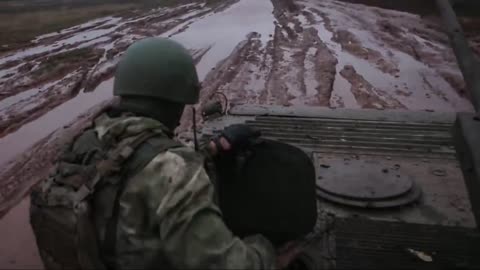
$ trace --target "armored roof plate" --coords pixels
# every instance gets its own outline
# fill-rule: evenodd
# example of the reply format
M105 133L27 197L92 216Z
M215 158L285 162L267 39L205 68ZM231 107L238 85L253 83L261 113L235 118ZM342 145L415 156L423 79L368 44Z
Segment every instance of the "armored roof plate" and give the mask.
M311 155L316 171L316 177L330 178L328 170L335 170L337 174L345 176L351 174L350 182L355 180L355 176L376 185L377 180L368 179L368 174L375 174L378 179L382 175L391 180L400 175L401 179L412 179L389 190L388 182L382 184L382 192L376 191L374 196L367 200L363 199L365 192L361 193L348 192L342 196L337 196L339 190L316 187L319 198L319 209L324 212L333 214L338 217L360 216L372 219L411 223L449 226L476 227L463 177L452 141L452 131L455 113L383 111L373 110L324 109L320 108L267 106L234 106L228 115L204 123L202 138L206 139L226 126L236 123L245 123L261 130L264 137L292 144L302 149ZM412 189L402 196L395 196L407 190L409 183L413 183ZM382 211L368 210L364 207L382 208ZM410 205L386 209L396 205ZM358 207L344 207L345 204ZM422 200L416 200L421 194ZM382 199L389 196L393 198Z

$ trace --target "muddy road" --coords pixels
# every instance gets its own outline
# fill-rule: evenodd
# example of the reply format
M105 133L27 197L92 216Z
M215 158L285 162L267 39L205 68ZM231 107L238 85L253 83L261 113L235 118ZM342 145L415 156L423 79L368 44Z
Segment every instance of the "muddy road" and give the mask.
M149 36L163 36L178 40L190 50L196 61L203 87L199 108L216 92L221 91L229 98L230 104L270 104L286 106L304 105L337 108L428 111L473 111L462 77L439 20L433 17L423 17L410 13L330 0L321 1L307 0L283 1L255 0L229 0L216 5L206 5L200 1L171 8L159 8L143 13L133 11L129 16L100 18L71 28L37 37L28 48L3 53L0 58L0 216L6 214L0 222L1 235L19 234L26 238L18 245L11 245L0 262L0 268L37 268L41 266L27 222L28 201L22 199L32 186L47 173L53 159L59 148L86 123L91 114L110 101L115 67L126 48L135 41ZM474 30L467 33L476 51L480 54L480 22L468 21ZM191 136L188 110L177 132L180 136ZM6 212L18 204L11 212Z

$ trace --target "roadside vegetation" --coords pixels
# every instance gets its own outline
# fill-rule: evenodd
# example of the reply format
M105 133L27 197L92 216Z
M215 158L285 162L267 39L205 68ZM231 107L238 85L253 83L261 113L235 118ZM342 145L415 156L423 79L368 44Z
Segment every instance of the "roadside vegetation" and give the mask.
M133 1L115 0L73 0L68 2L60 0L43 1L33 0L0 0L0 53L21 48L28 45L30 41L37 36L43 34L57 31L97 18L112 15L125 15L135 10L149 9L155 7L172 5L181 2L192 2L184 0L137 0Z

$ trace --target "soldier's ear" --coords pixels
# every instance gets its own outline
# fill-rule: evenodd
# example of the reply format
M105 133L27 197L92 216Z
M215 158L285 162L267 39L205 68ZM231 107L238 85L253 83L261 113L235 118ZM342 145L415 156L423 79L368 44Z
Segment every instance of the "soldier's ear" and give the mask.
M200 92L202 88L202 84L203 83L199 82L194 86L194 89L196 92Z

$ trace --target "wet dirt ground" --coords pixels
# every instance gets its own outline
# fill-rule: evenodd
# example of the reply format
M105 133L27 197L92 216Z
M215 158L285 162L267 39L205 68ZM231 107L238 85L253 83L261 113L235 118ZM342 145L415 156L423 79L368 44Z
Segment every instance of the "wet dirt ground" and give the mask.
M3 53L0 57L0 216L6 214L0 221L1 235L11 235L14 227L16 233L25 237L25 244L12 246L0 262L0 268L39 268L40 264L26 218L29 201L21 201L32 186L46 175L58 150L88 119L97 110L112 98L113 73L120 56L131 43L144 37L157 36L169 37L183 43L194 55L203 88L199 107L203 106L217 92L223 92L232 104L270 104L286 106L304 105L337 108L371 108L381 110L395 109L419 111L473 111L460 71L438 18L358 4L327 0L323 1L303 0L288 1L250 0L231 0L215 6L208 6L200 1L171 8L158 8L145 13L132 12L130 16L101 18L71 28L37 37L29 48ZM475 51L480 55L480 20L464 19L466 33ZM188 137L191 117L188 109L177 132ZM19 250L28 247L25 257Z

